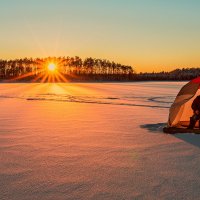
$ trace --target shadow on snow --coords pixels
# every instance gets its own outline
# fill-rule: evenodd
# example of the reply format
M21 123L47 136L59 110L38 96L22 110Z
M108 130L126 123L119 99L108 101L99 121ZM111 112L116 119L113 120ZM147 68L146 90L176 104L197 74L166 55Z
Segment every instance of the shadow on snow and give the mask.
M173 136L184 141L197 147L200 147L200 136L199 134L187 133L183 133L179 134L172 134L172 136ZM140 125L140 128L142 128L147 130L152 133L159 133L166 134L164 133L163 132L163 127L166 126L166 123L159 123L155 124L146 124Z

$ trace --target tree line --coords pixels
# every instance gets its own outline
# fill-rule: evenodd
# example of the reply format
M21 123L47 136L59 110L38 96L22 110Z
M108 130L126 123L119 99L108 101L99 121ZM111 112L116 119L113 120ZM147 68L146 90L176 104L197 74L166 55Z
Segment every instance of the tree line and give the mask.
M124 65L111 61L104 59L89 58L83 59L77 56L73 57L59 57L37 58L29 58L9 60L0 59L0 80L11 80L11 81L17 77L23 77L18 81L29 81L34 80L38 75L47 73L47 67L48 63L56 63L59 73L63 76L69 81L179 81L190 80L199 76L200 76L200 68L188 68L176 69L170 72L166 72L138 73L135 72L133 66ZM41 79L36 79L39 81Z
M191 80L199 76L200 76L200 68L184 68L180 69L176 69L169 72L163 72L165 71L160 72L144 73L140 73L135 75L134 77L135 81L186 81Z
M8 79L22 76L26 74L31 74L25 78L31 79L41 73L47 73L47 67L48 63L55 63L59 72L60 73L65 76L68 76L68 78L80 79L82 76L82 79L86 78L86 79L98 77L98 76L105 79L110 79L118 77L120 81L120 77L127 77L135 72L131 66L123 65L115 62L104 59L98 59L89 57L83 60L80 57L77 56L73 57L58 57L38 58L32 59L34 58L29 58L9 60L0 60L0 79Z

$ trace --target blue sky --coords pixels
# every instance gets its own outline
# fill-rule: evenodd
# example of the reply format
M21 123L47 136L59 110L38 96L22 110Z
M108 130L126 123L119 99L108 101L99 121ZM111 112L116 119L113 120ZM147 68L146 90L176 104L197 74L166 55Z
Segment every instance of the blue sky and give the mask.
M100 58L105 58L134 66L137 71L151 71L170 70L179 67L193 67L200 66L199 60L200 44L199 40L200 30L200 1L196 0L0 0L0 22L1 26L0 37L0 58L7 59L23 57L66 56L73 56L78 55L83 58L90 56Z

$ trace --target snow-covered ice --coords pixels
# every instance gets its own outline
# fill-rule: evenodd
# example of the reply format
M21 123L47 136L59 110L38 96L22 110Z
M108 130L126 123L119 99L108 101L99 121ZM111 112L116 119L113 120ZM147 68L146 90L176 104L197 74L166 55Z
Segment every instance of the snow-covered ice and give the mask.
M171 135L162 133L162 129L168 119L168 110L180 88L186 83L183 82L142 82L136 83L46 83L0 84L0 200L76 200L80 199L111 200L156 199L200 199L200 136L191 134Z

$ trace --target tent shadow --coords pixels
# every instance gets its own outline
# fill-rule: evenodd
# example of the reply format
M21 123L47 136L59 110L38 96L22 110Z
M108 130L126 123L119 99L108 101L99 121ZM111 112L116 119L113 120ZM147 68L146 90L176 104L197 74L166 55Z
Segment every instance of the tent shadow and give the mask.
M175 134L174 136L177 138L182 140L195 146L200 148L200 136L199 134L187 133L185 134Z
M200 134L186 133L184 133L179 134L172 134L172 136L184 141L195 146L200 148ZM149 132L154 133L159 133L164 134L162 129L164 129L162 128L168 124L165 123L159 123L155 124L146 124L140 125L140 128L147 129Z
M154 133L162 133L163 127L167 125L166 123L158 123L156 124L146 124L140 125L140 128L147 129L149 132Z

